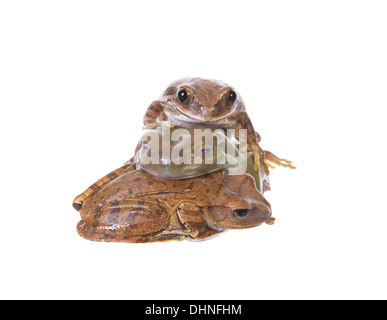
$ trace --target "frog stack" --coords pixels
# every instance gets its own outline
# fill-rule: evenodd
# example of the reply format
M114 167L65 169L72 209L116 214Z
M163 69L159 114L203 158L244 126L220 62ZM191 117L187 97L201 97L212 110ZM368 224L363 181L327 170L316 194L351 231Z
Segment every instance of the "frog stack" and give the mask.
M196 78L187 78L172 83L165 91L159 100L153 102L147 110L144 117L145 130L133 158L122 167L102 178L75 199L73 205L79 212L82 219L77 226L78 233L83 237L90 240L118 242L154 242L189 239L194 240L208 239L228 229L239 229L255 227L263 223L271 224L275 221L271 216L271 207L263 196L264 192L270 189L268 178L268 166L279 165L292 168L291 162L277 157L271 153L263 150L259 147L260 136L255 130L246 112L244 103L239 94L232 88L223 82ZM217 142L214 148L214 136Z

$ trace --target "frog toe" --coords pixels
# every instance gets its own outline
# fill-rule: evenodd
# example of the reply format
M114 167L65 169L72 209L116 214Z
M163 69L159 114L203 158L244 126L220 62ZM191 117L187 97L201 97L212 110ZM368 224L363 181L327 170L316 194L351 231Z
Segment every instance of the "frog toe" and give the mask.
M272 217L270 218L264 222L269 225L273 225L275 223L276 219L277 218Z

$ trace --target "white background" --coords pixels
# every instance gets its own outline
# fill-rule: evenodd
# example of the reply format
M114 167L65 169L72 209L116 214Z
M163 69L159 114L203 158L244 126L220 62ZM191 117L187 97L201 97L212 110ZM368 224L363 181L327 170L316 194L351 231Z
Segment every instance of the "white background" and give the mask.
M0 299L20 299L387 299L386 165L387 49L387 5L385 1L78 1L2 1L0 5L0 120L1 140ZM255 127L262 137L262 147L294 162L298 170L279 168L271 172L272 191L266 194L277 220L275 225L228 232L212 240L200 243L128 244L101 243L84 240L77 235L75 228L80 216L72 207L72 199L95 181L130 158L141 132L143 115L148 105L174 80L186 76L196 76L220 79L232 85L242 94Z

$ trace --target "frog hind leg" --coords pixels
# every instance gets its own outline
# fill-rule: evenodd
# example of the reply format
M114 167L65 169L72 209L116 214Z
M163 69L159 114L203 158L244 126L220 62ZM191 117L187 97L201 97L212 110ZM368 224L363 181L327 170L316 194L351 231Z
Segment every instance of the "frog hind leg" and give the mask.
M89 234L79 227L78 226L77 232L84 238L88 240L94 241L107 242L114 242L137 243L141 243L162 242L177 241L181 241L185 239L185 235L178 235L172 234L160 236L156 235L131 236L116 236L108 234Z
M263 159L264 155L263 151L259 145L260 140L261 142L261 137L258 132L256 132L252 123L249 117L246 112L241 112L237 121L240 123L241 127L247 130L247 141L248 149L253 153L254 159L254 170L259 173L261 165L266 173L269 174L269 171ZM236 134L239 136L239 133Z
M282 159L278 157L269 151L264 150L264 155L265 163L271 168L275 168L275 166L278 166L287 167L291 169L295 169L297 168L293 166L291 161L284 159Z
M268 165L265 160L265 154L264 152L259 145L257 141L252 141L248 138L248 144L250 148L253 153L254 163L254 167L253 167L256 172L260 172L261 167L267 176L269 173Z
M169 226L169 214L165 208L156 203L142 200L125 200L123 201L116 201L104 207L98 207L93 214L84 217L77 225L78 234L85 239L97 241L116 242L155 242L175 240L180 240L183 238L178 235L173 235L162 237L157 237L158 234Z
M257 172L259 172L260 166L260 150L259 145L254 143L249 143L250 147L253 153L254 161L254 170Z
M73 202L73 207L78 211L81 209L85 201L89 198L95 194L103 187L118 177L125 173L135 170L135 164L131 162L130 162L128 163L127 163L123 166L111 172L93 184L88 188L81 194L76 197Z

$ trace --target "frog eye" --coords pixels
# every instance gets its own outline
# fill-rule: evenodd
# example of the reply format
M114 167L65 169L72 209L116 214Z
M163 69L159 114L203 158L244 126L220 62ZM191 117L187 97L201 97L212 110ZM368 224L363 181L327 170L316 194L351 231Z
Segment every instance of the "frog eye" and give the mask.
M238 218L244 218L248 216L250 212L250 210L248 209L238 209L233 211L234 215Z
M233 104L237 99L237 95L235 91L233 90L229 90L227 94L226 99L229 105Z
M177 96L180 102L182 102L184 104L188 103L190 99L190 96L188 90L186 88L182 88L178 91Z

